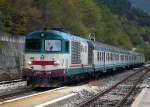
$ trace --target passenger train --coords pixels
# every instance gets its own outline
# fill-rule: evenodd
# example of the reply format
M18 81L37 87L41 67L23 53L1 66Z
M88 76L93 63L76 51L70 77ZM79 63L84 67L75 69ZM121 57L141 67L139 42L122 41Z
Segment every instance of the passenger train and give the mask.
M51 30L48 30L36 32L29 33L26 37L25 44L25 63L22 74L23 78L27 80L28 84L32 86L33 87L57 87L62 85L68 82L69 81L76 80L80 80L84 78L88 78L99 75L100 74L105 72L116 71L118 70L132 68L143 64L145 60L143 55L142 54L115 47L110 45L105 44L76 36L70 33L66 32L61 29L55 29Z

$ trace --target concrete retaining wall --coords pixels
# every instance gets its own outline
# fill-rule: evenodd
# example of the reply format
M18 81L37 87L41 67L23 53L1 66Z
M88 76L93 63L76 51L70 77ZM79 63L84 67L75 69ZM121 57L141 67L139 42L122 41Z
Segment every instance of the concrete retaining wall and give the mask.
M0 33L0 81L4 80L8 80L17 78L20 76L22 65L23 67L24 61L24 36L19 36L6 34L4 33Z

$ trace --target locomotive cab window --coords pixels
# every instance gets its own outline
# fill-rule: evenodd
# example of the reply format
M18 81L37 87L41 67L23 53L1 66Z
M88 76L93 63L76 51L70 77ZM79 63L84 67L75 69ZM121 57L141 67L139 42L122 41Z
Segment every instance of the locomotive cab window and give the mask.
M61 51L61 40L45 40L45 50L48 51Z
M41 40L39 39L26 39L25 47L25 51L40 51L41 49Z

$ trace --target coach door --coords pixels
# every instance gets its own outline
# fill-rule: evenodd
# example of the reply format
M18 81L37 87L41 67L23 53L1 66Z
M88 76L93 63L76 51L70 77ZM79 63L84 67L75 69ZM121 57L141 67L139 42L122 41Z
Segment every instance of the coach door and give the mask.
M88 63L89 65L93 64L93 51L94 47L92 43L93 42L88 41Z

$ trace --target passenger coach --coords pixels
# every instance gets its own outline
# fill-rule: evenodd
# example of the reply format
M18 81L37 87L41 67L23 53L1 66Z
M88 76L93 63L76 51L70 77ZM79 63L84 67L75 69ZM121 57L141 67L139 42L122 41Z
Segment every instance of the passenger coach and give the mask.
M84 78L89 78L98 74L100 74L104 72L114 71L122 69L125 69L141 65L144 63L144 56L141 54L126 50L105 44L93 41L79 37L63 31L59 29L53 29L53 30L37 32L33 32L29 34L26 36L25 45L25 64L22 75L24 79L28 80L28 85L32 85L34 87L54 87L59 86L70 81L76 80L80 80Z

